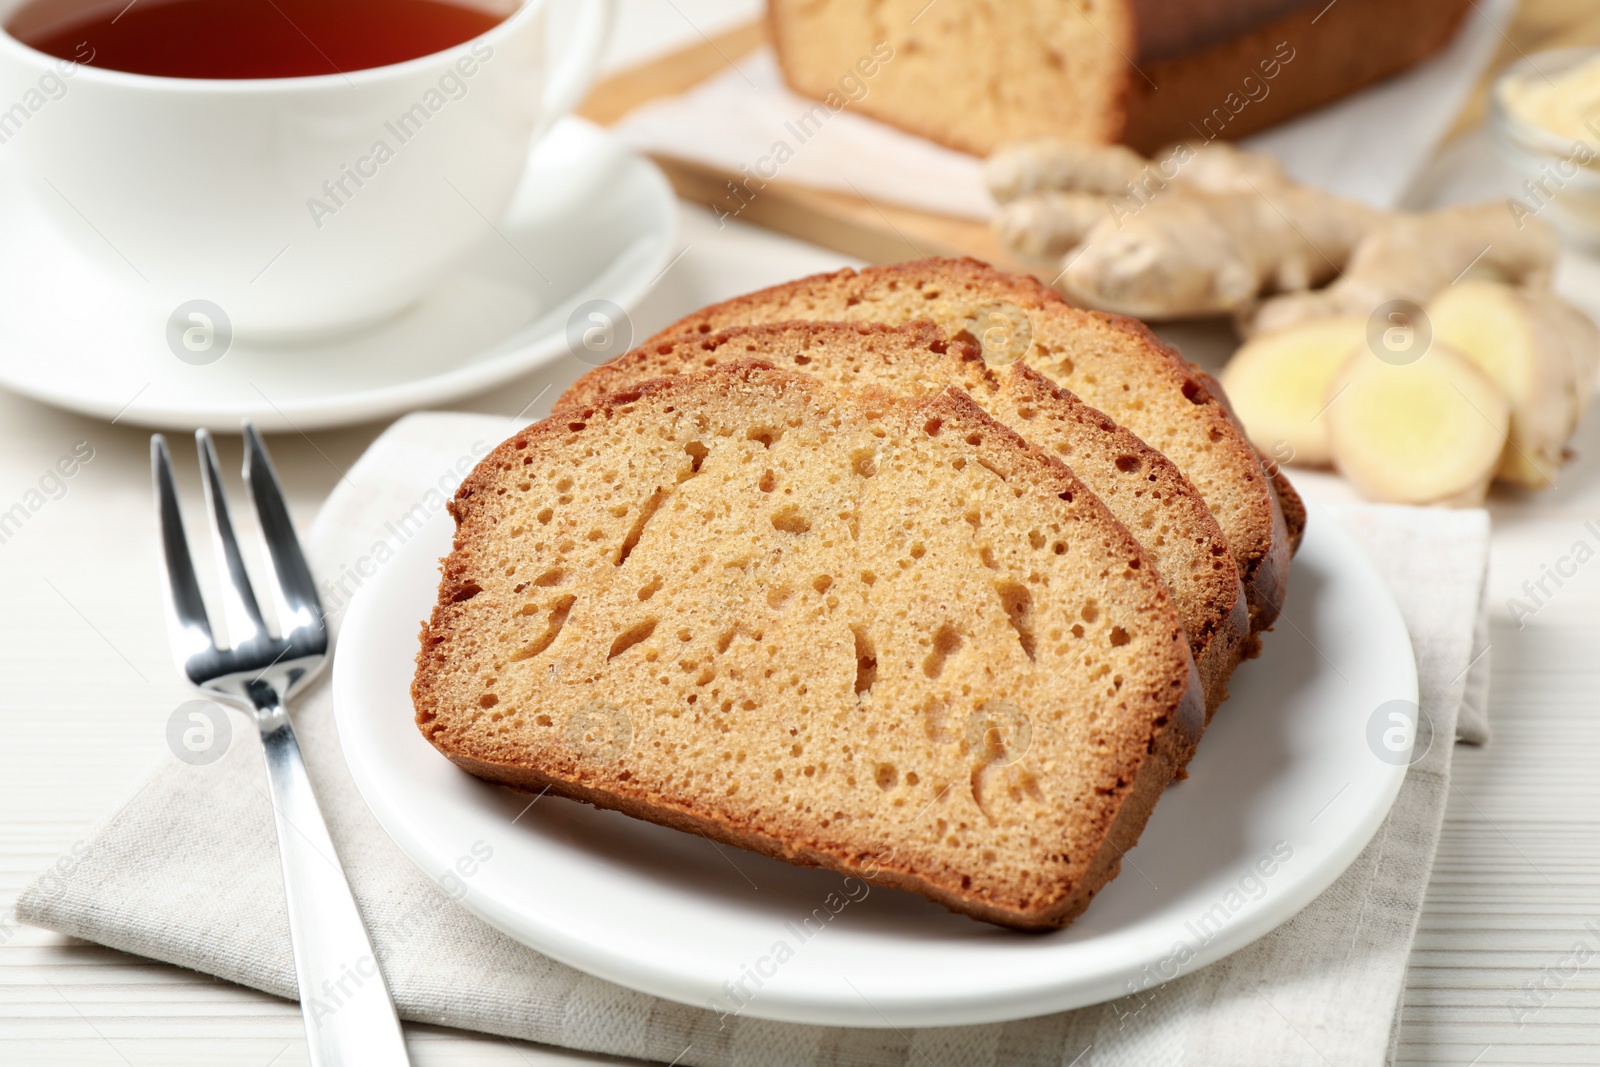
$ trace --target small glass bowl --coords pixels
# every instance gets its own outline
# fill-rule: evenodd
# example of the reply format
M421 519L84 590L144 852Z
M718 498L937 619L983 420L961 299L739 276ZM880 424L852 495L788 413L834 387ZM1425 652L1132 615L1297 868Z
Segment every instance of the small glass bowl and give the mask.
M1600 55L1600 47L1575 47L1535 53L1504 71L1494 82L1490 95L1490 129L1495 145L1524 180L1507 204L1519 219L1532 215L1547 219L1574 242L1591 249L1600 249L1600 117L1595 121L1592 136L1575 142L1517 116L1505 104L1506 87L1529 79L1556 75Z

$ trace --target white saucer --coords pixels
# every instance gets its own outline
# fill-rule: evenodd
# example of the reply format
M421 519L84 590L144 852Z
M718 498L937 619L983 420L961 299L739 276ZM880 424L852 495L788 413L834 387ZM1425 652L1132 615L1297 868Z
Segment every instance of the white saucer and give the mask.
M25 196L14 165L0 152L0 346L0 386L40 401L101 418L159 428L237 430L241 419L250 418L264 431L303 430L375 419L480 392L569 353L567 318L581 302L603 298L630 312L651 286L671 256L677 214L673 192L654 165L632 154L607 132L582 120L567 119L536 146L509 218L494 228L486 220L483 244L423 300L392 320L339 340L269 347L236 339L221 358L203 366L183 362L167 345L165 312L139 303L136 276L119 279L104 274L61 241Z
M1417 701L1415 665L1403 620L1381 578L1327 512L1313 506L1303 548L1294 562L1285 619L1265 640L1262 656L1241 667L1183 782L1171 786L1117 877L1070 928L1046 935L1019 934L955 915L914 895L860 884L554 797L538 800L470 778L433 749L415 728L409 695L419 624L436 600L437 560L450 546L452 522L440 511L356 597L344 621L334 666L333 691L342 750L363 798L396 844L430 877L449 871L458 858L487 843L493 854L464 884L463 905L513 938L586 972L664 998L729 1013L728 987L756 992L741 1013L786 1022L867 1027L953 1026L1023 1018L1129 996L1233 953L1297 914L1347 869L1383 821L1404 779L1410 743L1392 740L1394 701ZM804 925L825 906L832 917Z

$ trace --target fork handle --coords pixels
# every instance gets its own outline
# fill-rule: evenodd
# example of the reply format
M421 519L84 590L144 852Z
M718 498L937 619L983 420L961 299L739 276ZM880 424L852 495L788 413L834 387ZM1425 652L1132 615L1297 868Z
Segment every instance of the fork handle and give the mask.
M319 807L286 709L279 700L258 708L257 719L262 736L281 859L296 973L311 1063L316 1067L355 1067L359 1065L404 1065L409 1063L398 1017Z

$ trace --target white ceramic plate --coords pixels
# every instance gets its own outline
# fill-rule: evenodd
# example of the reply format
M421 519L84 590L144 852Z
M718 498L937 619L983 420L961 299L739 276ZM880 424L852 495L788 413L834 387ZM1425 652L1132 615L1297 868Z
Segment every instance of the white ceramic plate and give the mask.
M265 431L304 430L376 419L483 391L568 354L567 322L575 307L589 299L605 299L631 312L672 256L677 208L672 191L654 165L632 154L607 132L580 120L568 118L536 146L508 219L494 227L485 221L483 243L423 300L384 324L333 341L268 346L237 339L217 361L202 365L186 364L167 346L166 309L147 308L139 299L137 275L118 278L104 274L61 241L25 195L14 165L0 158L0 348L0 387L91 416L158 428L235 430L245 417Z
M960 917L908 893L875 888L855 901L838 874L803 868L554 797L538 800L473 779L441 757L415 729L408 692L419 625L436 598L437 558L448 549L452 523L443 513L358 594L344 622L334 667L334 700L343 749L359 789L382 826L425 873L438 879L481 842L494 854L465 878L463 904L503 932L583 971L665 998L731 1012L725 984L755 992L742 1013L790 1022L873 1027L949 1026L1022 1018L1117 998L1225 957L1286 921L1332 883L1366 845L1392 804L1405 773L1405 751L1379 759L1368 730L1387 702L1417 699L1415 665L1400 613L1371 565L1326 512L1313 508L1304 545L1294 564L1287 610L1258 659L1241 667L1183 782L1170 786L1118 877L1066 931L1024 935Z

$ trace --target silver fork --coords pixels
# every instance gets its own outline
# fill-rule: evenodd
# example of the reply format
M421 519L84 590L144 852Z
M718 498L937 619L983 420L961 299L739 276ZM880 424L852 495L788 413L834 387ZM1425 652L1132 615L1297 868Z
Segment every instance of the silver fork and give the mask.
M152 436L152 465L161 536L171 642L178 665L190 682L212 697L251 713L262 738L279 847L299 992L311 1063L320 1067L409 1063L398 1018L312 789L286 706L320 671L327 661L328 633L315 585L293 527L265 446L252 424L244 423L244 474L271 564L279 635L269 632L246 571L231 522L213 441L205 429L195 433L220 577L221 596L228 640L226 648L214 637L183 528L168 450L162 434Z

